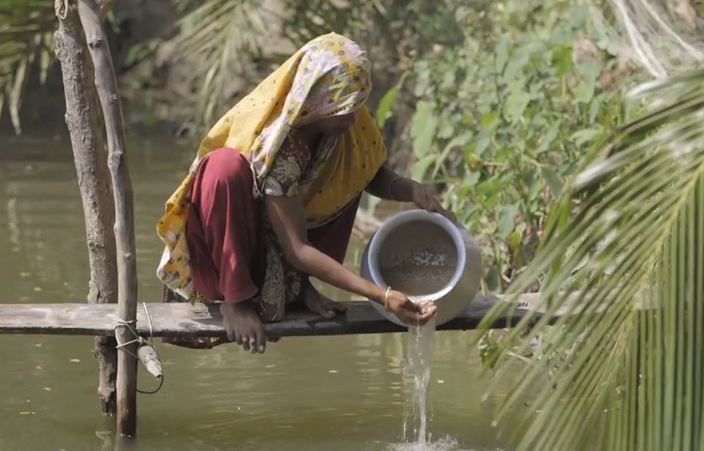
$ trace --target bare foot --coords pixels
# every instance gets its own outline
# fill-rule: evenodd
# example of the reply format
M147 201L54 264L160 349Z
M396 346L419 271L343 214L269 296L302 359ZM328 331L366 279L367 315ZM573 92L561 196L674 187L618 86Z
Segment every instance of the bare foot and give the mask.
M223 325L230 341L235 341L243 347L247 351L263 353L265 351L267 339L263 324L257 313L254 302L251 300L235 303L220 303L220 309L223 319Z
M303 284L302 298L306 307L311 311L318 314L324 318L330 319L336 316L337 312L346 312L346 305L333 301L322 295L308 282Z

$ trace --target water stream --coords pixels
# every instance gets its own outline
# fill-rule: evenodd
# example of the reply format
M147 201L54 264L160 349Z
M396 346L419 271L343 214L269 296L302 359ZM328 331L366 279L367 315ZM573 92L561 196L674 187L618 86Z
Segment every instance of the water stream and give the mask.
M430 426L432 418L431 414L430 391L432 383L431 371L435 346L436 321L432 320L423 326L410 326L407 334L404 367L404 386L406 393L406 410L402 430L402 443L390 445L387 451L467 451L461 447L458 440L449 435L434 441Z
M417 444L423 445L432 439L428 426L428 400L432 361L432 357L434 349L435 321L431 320L423 326L413 326L409 328L406 353L406 363L404 369L404 375L408 401L411 414L404 422L403 438L415 440Z

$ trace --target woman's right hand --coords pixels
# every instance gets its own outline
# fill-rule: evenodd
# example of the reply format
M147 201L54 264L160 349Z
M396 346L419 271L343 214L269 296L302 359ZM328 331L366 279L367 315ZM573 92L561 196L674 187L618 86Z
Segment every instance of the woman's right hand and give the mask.
M409 325L424 325L433 317L436 312L437 308L435 304L431 302L421 304L417 304L411 301L404 293L395 290L391 290L388 295L388 299L385 304L388 311L394 314L401 321ZM380 301L384 303L384 298Z

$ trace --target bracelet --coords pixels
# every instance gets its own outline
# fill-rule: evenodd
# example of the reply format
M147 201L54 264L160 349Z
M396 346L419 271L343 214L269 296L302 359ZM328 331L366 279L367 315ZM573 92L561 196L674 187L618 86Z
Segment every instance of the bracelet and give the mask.
M384 301L384 305L385 311L389 312L388 303L390 294L392 289L390 288L392 287L387 287L385 292Z

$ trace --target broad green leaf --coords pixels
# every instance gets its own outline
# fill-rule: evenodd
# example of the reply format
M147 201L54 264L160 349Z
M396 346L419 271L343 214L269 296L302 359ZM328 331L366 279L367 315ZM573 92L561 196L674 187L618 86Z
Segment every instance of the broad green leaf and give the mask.
M491 142L491 134L485 131L481 131L476 141L473 145L468 148L466 154L474 154L480 158L488 148Z
M552 58L553 64L556 69L556 74L558 77L562 77L572 72L573 64L573 50L571 45L565 45L556 48L552 54Z
M383 128L386 121L391 115L391 110L400 90L398 85L396 85L388 90L386 94L382 98L377 109L376 114L376 119L378 124L380 128Z
M507 121L514 123L518 121L522 116L524 111L531 99L527 93L523 91L513 91L507 96L504 106L504 115Z
M478 172L469 172L462 180L462 185L467 187L470 188L477 184L479 182L481 174Z
M590 123L595 122L597 117L600 112L603 102L603 95L594 96L590 104L590 110L589 119Z
M590 8L588 4L580 4L574 6L571 10L570 18L572 25L574 29L579 30L583 29L590 13Z
M561 122L555 121L548 129L544 134L539 140L540 144L536 150L536 154L542 153L549 149L552 144L555 140L560 130Z
M488 290L491 292L497 291L500 287L500 271L493 265L489 270L485 278Z
M419 157L426 155L431 151L432 143L437 125L437 119L434 107L434 103L427 101L421 101L416 105L416 109L411 122L411 135L413 139L413 146L415 155Z
M446 139L454 135L456 131L455 127L456 121L444 120L441 118L439 121L439 126L436 133L436 139Z
M427 172L431 165L436 161L437 155L431 154L427 154L414 164L413 168L411 172L411 177L416 180L423 180Z
M576 102L589 103L593 97L595 89L595 84L593 80L582 80L577 86L574 90L574 94Z
M515 225L515 217L518 212L519 208L515 203L511 205L507 205L503 207L500 214L497 229L497 233L500 238L507 238L510 233L514 231Z
M507 243L511 252L514 257L520 252L522 245L523 236L521 232L515 229L507 238Z
M542 167L541 170L547 184L554 196L557 197L561 194L562 188L563 183L560 178L554 170L548 167Z
M452 150L458 147L464 147L471 140L472 136L471 132L466 132L456 136L447 143L441 153L438 157L435 162L435 168L431 177L433 180L436 176L439 170L445 163L449 155Z
M494 59L494 69L498 75L502 73L506 64L508 60L510 40L505 37L501 37L498 42L495 49Z
M504 184L502 180L498 178L490 178L490 179L483 181L477 185L477 192L488 198L491 197L502 190L504 188Z
M590 81L594 81L598 79L602 69L601 65L596 61L590 60L580 64L576 66L577 71L583 79Z
M483 130L488 132L492 132L497 128L500 123L501 118L500 117L500 111L494 110L482 115L480 123Z
M576 132L570 136L570 141L574 142L575 145L580 146L586 143L591 141L602 133L602 130L597 128L587 128Z
M509 83L519 76L530 59L531 55L531 51L529 46L522 46L522 47L515 49L510 58L503 73L502 79L504 83Z
M404 72L398 82L391 88L386 93L379 102L376 112L376 119L379 127L383 128L386 121L388 119L392 116L392 110L402 86L409 72Z

